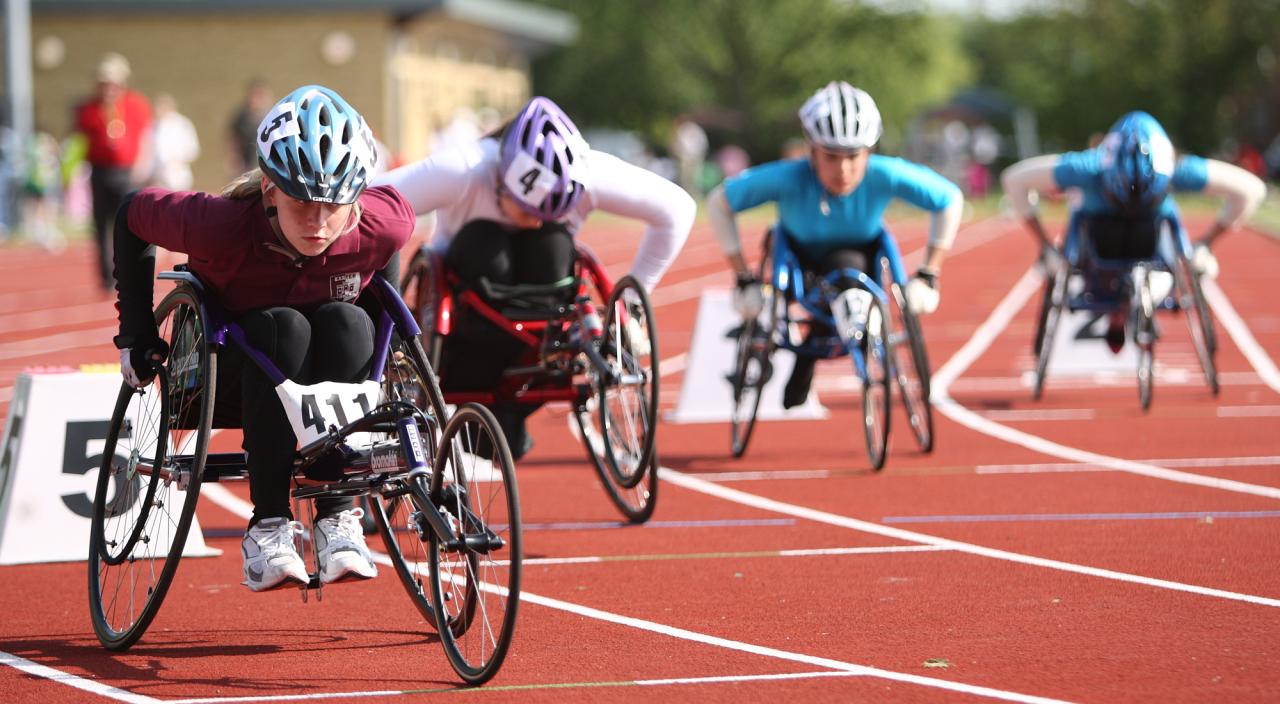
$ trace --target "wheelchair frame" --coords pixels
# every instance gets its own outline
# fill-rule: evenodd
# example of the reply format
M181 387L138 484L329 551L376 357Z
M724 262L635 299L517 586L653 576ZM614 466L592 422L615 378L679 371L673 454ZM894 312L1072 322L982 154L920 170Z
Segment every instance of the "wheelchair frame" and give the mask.
M1127 258L1104 258L1099 255L1093 238L1082 232L1081 224L1086 215L1074 210L1069 220L1062 248L1066 266L1046 278L1033 344L1036 363L1032 398L1039 400L1042 396L1053 345L1063 310L1110 314L1125 306L1139 354L1137 375L1140 404L1144 411L1149 410L1154 391L1154 347L1159 335L1154 321L1158 310L1181 312L1185 315L1197 357L1207 384L1215 397L1220 391L1215 361L1217 342L1211 314L1201 289L1199 275L1190 267L1191 244L1177 213L1157 215L1155 223L1157 233L1153 252L1150 257ZM1174 277L1174 288L1163 300L1155 301L1150 285L1150 273L1169 272ZM1085 286L1079 294L1070 295L1070 281L1077 276ZM1105 284L1112 284L1113 291L1100 293L1095 289Z
M504 371L500 384L490 391L451 391L443 393L448 403L521 403L568 402L573 410L577 432L611 502L632 524L648 521L656 506L658 478L656 435L659 383L659 362L656 323L646 291L635 279L627 275L614 284L589 248L576 242L575 271L566 286L498 286L480 283L500 300L518 300L520 296L573 291L563 304L513 313L511 309L500 310L445 269L442 256L425 245L414 257L405 275L403 290L415 292L413 304L434 361L439 361L445 337L454 332L460 310L471 310L526 346L517 366ZM650 349L641 354L633 347L629 322L640 316ZM633 400L626 389L639 389ZM597 305L605 306L603 322Z
M436 626L450 664L464 681L478 685L496 674L510 645L519 603L522 549L518 493L509 450L493 416L479 405L465 405L450 414L419 340L420 329L391 284L376 275L368 288L381 306L369 379L381 383L388 399L352 422L333 425L295 454L293 501L338 496L368 496L392 564L418 610ZM107 439L95 497L89 556L90 611L99 640L109 649L124 650L140 639L159 609L180 560L202 483L247 478L245 453L208 453L216 400L217 356L230 340L277 385L286 379L273 362L250 345L239 325L230 321L196 275L184 268L158 276L177 284L156 309L162 335L167 332L173 354L158 368L154 384L137 390L123 383ZM356 433L374 433L389 438L354 448L346 442ZM165 506L175 489L186 491L176 521ZM122 463L114 451L121 438L129 438L129 458ZM158 402L158 414L129 414L136 400L139 407ZM155 433L154 458L142 456L150 431ZM319 575L313 572L302 594L313 588L321 596ZM168 455L168 444L191 432L175 443L191 453ZM489 472L488 482L475 481L478 467ZM489 491L502 494L500 507L484 495ZM139 578L151 580L141 594L134 585ZM142 602L121 608L120 601L135 597ZM168 536L167 554L149 554L148 549L162 550ZM421 559L406 560L405 551L421 553ZM505 513L489 521L489 510ZM130 569L141 561L141 575ZM144 480L146 497L138 502ZM108 525L119 517L125 525Z
M924 453L933 450L932 411L929 395L930 374L919 321L906 305L905 288L907 277L894 238L886 228L881 231L875 263L870 274L854 269L836 269L821 277L805 272L781 227L775 226L767 232L757 273L766 290L765 321L746 320L739 329L735 369L730 379L734 400L734 412L731 424L731 450L735 458L744 455L754 426L763 387L771 375L771 355L779 347L799 355L824 359L851 356L855 373L863 382L863 427L872 468L882 469L886 456L890 423L891 396L889 376L897 379L913 434ZM872 358L880 364L868 366L868 358L857 339L845 340L837 334L796 342L792 338L792 324L818 322L834 329L836 324L829 307L839 291L835 283L843 278L870 292L883 324L878 336L862 324L856 334L864 335ZM789 307L794 303L809 316L803 321L794 320ZM883 389L878 399L872 392L876 385Z

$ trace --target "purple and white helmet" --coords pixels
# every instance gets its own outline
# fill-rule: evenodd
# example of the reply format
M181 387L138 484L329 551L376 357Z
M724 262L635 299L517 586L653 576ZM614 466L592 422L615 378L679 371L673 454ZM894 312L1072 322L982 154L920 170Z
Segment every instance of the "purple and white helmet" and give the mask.
M505 188L522 210L546 221L559 220L573 209L587 188L587 144L570 118L552 101L544 97L534 97L514 118L503 133L500 156L500 177Z

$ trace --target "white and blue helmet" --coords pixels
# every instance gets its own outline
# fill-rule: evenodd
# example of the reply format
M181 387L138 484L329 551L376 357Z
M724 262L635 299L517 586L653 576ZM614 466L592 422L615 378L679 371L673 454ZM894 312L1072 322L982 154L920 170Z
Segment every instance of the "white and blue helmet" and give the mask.
M1171 141L1158 121L1146 112L1134 111L1123 116L1112 126L1099 148L1099 156L1104 194L1118 207L1129 212L1150 210L1162 202L1170 188L1175 165L1175 153Z
M285 194L298 200L330 203L343 205L353 203L369 184L377 159L372 133L362 116L334 91L318 85L308 85L294 90L273 107L259 125L257 139L261 171Z
M877 106L869 94L843 81L832 81L812 95L798 111L802 127L809 142L822 148L839 151L853 151L872 147L878 142L883 130L881 116Z

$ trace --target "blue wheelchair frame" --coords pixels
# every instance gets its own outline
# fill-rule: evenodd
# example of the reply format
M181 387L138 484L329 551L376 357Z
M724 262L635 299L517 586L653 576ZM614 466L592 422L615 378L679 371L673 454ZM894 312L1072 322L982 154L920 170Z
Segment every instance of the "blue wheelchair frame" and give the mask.
M789 236L780 225L771 228L773 264L772 279L774 287L783 294L784 301L795 301L816 321L835 329L836 324L830 309L832 298L829 292L837 291L836 282L842 279L850 280L871 293L886 311L889 304L888 295L879 280L881 258L887 260L894 281L905 287L907 279L896 242L888 230L882 227L878 236L879 245L871 275L856 269L846 268L833 270L810 286L806 286L805 271L789 243ZM860 346L835 334L797 343L791 340L790 329L791 319L787 304L783 306L774 332L778 347L799 355L821 359L829 359L851 355L859 377L865 380L867 376L865 358ZM889 326L890 322L885 314L882 325Z
M1184 259L1191 256L1190 240L1176 213L1157 215L1155 249L1151 256L1130 258L1104 258L1099 255L1093 237L1082 237L1081 221L1089 217L1077 210L1071 214L1063 244L1063 254L1072 271L1082 276L1085 282L1084 290L1066 301L1067 310L1104 314L1112 312L1121 306L1129 306L1132 282L1126 277L1137 265L1145 265L1149 271L1173 272L1174 258L1180 254ZM1157 310L1177 310L1177 302L1172 293L1154 304ZM1111 291L1101 290L1118 280L1120 284ZM1173 243L1169 243L1166 232L1174 239Z

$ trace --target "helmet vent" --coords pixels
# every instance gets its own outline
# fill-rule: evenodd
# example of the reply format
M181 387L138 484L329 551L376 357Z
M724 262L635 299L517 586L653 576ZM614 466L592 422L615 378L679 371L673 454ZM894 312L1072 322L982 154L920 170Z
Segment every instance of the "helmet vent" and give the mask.
M321 105L317 112L318 123L322 126L329 126L331 123L331 119L327 105Z
M350 144L352 137L352 126L350 120L344 124L342 134L340 140L342 144Z
M328 160L332 145L332 138L328 135L322 135L320 139L318 150L320 158L322 163Z
M314 171L313 167L305 153L300 151L298 154L299 159L298 159L302 174L304 178L311 178Z

